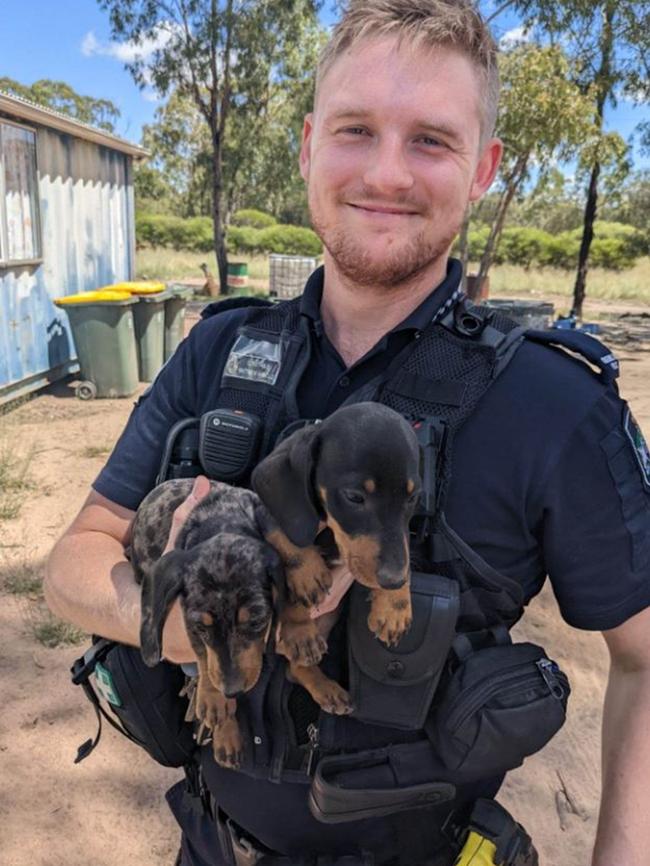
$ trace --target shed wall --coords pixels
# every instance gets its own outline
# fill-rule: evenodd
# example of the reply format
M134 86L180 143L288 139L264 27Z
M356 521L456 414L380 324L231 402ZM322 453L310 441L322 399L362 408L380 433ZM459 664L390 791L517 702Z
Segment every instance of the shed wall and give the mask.
M132 278L134 269L132 236L135 230L129 167L130 156L61 132L26 124L37 131L39 193L43 260L41 264L4 267L0 264L0 403L61 377L74 369L75 353L65 314L53 304L53 298Z

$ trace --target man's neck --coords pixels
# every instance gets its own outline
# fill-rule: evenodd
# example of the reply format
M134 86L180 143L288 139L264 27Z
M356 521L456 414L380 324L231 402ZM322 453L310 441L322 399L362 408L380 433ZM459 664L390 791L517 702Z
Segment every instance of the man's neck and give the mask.
M415 279L391 288L383 286L360 286L349 282L338 270L326 253L323 293L321 303L321 317L326 334L349 368L363 356L387 333L409 316L444 279L447 271L447 258L439 260Z

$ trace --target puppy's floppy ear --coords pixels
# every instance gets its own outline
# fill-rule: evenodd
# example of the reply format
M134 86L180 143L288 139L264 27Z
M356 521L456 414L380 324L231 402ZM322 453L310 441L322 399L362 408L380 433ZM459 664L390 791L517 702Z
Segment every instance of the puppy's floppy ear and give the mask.
M257 466L252 475L252 487L292 543L300 547L305 547L312 544L317 534L320 519L312 479L319 446L319 429L317 425L310 425L297 431L282 442Z
M140 641L143 660L150 668L159 663L162 655L162 631L171 605L182 589L184 573L183 561L185 557L185 551L172 550L159 559L151 573L145 575L142 584Z

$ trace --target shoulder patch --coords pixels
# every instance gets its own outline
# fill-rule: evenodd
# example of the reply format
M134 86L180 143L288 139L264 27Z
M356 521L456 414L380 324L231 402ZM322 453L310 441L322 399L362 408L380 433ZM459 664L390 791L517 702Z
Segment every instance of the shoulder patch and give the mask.
M650 490L650 450L639 425L628 406L625 410L623 425L625 433L634 452L635 458L640 470L646 489Z

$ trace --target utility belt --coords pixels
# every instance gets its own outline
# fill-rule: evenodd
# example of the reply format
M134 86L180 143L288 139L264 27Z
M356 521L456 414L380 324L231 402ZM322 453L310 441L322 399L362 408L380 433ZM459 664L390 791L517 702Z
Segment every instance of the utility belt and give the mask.
M436 852L427 852L424 861L419 866L476 866L538 866L538 855L527 832L499 803L490 799L478 799L467 809L450 811L442 830L442 844ZM288 856L271 850L228 817L213 801L214 818L222 854L227 866L377 866L377 858L372 851L361 850L356 853L336 855ZM400 858L388 861L383 857L380 866L399 866Z

